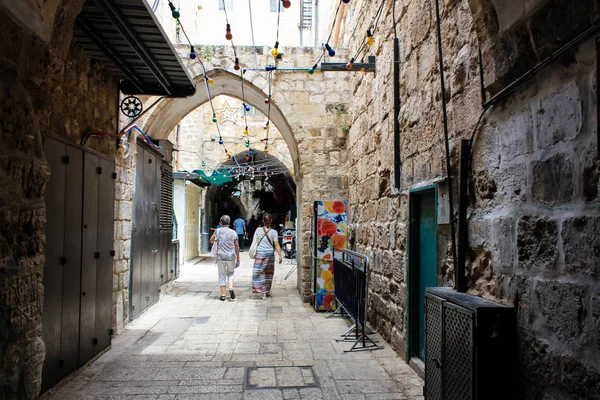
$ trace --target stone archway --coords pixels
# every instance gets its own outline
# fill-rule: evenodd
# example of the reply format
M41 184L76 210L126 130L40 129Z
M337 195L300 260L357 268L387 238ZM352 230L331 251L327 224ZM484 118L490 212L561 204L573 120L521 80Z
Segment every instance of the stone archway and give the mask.
M297 230L299 244L297 254L298 266L298 287L305 301L309 301L311 293L310 274L312 258L310 254L311 218L314 200L348 200L347 156L344 111L350 98L350 87L343 82L346 78L335 73L317 73L311 76L304 71L273 76L273 85L277 88L271 98L271 124L277 127L288 147L292 159L294 180L296 184L296 199L298 223ZM205 78L198 64L190 62L189 69L197 74L194 80L197 86L196 95L187 98L162 100L146 119L143 129L153 138L167 138L178 122L193 110L209 101L204 85ZM264 102L268 91L268 82L264 75L266 71L247 71L244 76L244 101L266 115L268 107ZM242 99L241 77L236 74L217 68L207 71L207 76L215 81L210 87L212 97L224 95ZM213 65L226 65L229 61L225 54L223 59L212 58ZM250 55L239 52L241 59ZM222 49L217 49L216 54L221 54Z
M208 95L204 88L204 75L199 75L194 79L198 88L194 96L186 98L170 99L163 100L157 108L148 119L145 125L146 131L151 137L165 139L183 117L199 106L209 101ZM268 111L268 106L264 101L267 96L264 92L249 81L244 81L244 97L242 94L240 77L227 71L215 69L206 74L215 81L210 87L212 98L221 95L225 95L237 98L241 100L244 98L247 103L252 105L266 116ZM283 113L275 103L271 101L271 123L277 127L284 139L287 145L294 164L294 171L300 171L300 156L297 142L292 129Z

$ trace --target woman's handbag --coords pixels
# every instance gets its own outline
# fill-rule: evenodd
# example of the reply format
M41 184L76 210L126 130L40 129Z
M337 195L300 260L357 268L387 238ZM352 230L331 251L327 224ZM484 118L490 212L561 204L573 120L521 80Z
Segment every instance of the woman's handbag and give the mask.
M212 246L211 251L212 256L217 257L218 250L219 236L219 231L217 230L214 235L216 236L216 239Z
M265 237L267 236L270 229L267 231L266 231L262 238L258 241L256 239L256 235L254 238L251 246L249 250L249 257L252 259L254 259L256 254L257 248Z

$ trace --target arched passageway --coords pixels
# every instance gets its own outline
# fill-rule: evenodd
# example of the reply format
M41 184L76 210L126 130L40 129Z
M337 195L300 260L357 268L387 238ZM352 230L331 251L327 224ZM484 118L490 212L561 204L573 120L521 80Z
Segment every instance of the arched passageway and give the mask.
M311 231L311 216L313 212L313 202L319 200L344 200L348 199L346 165L346 134L342 127L344 123L345 101L349 100L348 88L337 73L314 74L311 84L322 86L328 96L311 97L312 90L306 83L306 72L274 76L274 80L286 80L272 96L270 104L270 123L278 129L288 147L293 167L293 179L296 186L297 235L298 241L297 257L298 263L298 287L305 301L309 301L311 296L311 259L309 247ZM187 67L198 74L194 79L198 88L193 97L178 99L165 99L150 113L144 125L144 130L153 138L167 138L181 119L193 110L210 100L204 88L205 77L196 64ZM264 114L268 114L268 105L264 102L268 92L268 82L264 76L264 71L247 71L244 75L244 95L242 95L242 81L240 76L220 69L211 69L206 74L215 82L210 86L211 98L223 95L241 99ZM230 61L213 59L213 65L226 65Z
M297 218L296 195L296 186L290 172L281 161L271 155L255 149L250 157L247 152L241 152L215 170L215 174L226 169L233 175L232 181L219 186L213 185L207 190L205 198L205 226L215 228L221 215L228 215L233 219L241 217L247 222L252 216L260 222L263 214L268 213L272 215L274 226L279 232L286 221L293 221ZM208 249L208 244L203 242L203 248Z

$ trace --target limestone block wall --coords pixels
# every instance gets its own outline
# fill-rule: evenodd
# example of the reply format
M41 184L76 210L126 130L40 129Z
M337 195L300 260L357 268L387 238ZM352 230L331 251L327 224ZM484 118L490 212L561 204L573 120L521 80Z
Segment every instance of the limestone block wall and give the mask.
M41 371L45 354L41 323L44 289L42 285L44 272L46 215L44 195L50 174L43 152L43 145L47 132L62 135L75 141L91 128L115 132L117 83L71 43L74 20L84 1L37 1L35 8L42 7L43 22L49 21L51 29L24 26L29 20L15 18L16 8L33 6L33 1L0 6L0 35L3 39L0 44L0 166L0 294L0 398L31 399L38 397L41 381ZM114 139L92 139L88 146L109 155L115 155ZM11 13L6 12L4 8L14 6ZM30 10L33 16L38 11Z
M524 398L591 398L600 391L599 336L599 278L600 252L596 251L600 229L599 168L596 107L596 57L594 40L588 40L559 60L553 62L512 95L488 110L474 137L471 177L469 184L469 250L466 266L470 293L517 307L519 368ZM377 74L356 73L352 81L354 99L349 110L352 123L348 140L351 246L373 257L368 309L371 323L406 359L407 321L407 279L408 191L446 176L434 2L406 1L396 3L396 26L401 48L401 188L393 188L393 150L392 47L393 33L392 2L386 4L369 54L378 56ZM523 6L497 14L493 2L449 0L441 2L444 69L446 75L452 171L456 196L459 139L470 139L482 110L477 52L481 44L488 98L598 19L598 4L594 1L557 2L527 1ZM361 42L351 36L355 25L369 26L380 3L357 0L343 15L339 44L355 52ZM452 285L453 266L448 251L449 236L447 226L438 226L438 285Z

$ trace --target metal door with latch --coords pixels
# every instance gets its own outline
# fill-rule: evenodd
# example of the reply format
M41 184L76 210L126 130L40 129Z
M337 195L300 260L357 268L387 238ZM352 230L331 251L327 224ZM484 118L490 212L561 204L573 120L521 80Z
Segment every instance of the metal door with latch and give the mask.
M101 158L98 163L102 173L98 176L99 199L98 204L98 243L97 247L99 255L96 272L96 294L95 349L94 353L96 354L108 347L111 343L112 307L113 272L114 248L114 195L115 179L114 164Z
M437 287L437 249L436 190L432 186L410 192L409 205L410 220L409 233L409 342L409 357L417 357L425 362L425 297L426 287Z
M129 314L132 319L142 311L141 301L142 291L142 255L143 241L145 230L145 211L142 204L144 201L143 187L144 181L144 151L138 146L136 161L136 180L133 203L132 222L132 231L130 263L130 276L129 307L130 309Z
M42 318L43 336L46 352L42 375L42 393L51 388L78 368L80 303L82 203L83 161L83 151L52 138L48 137L45 144L45 153L51 173L45 196L46 208L46 259L44 267L44 306Z
M81 294L81 309L79 355L79 366L83 365L94 356L94 347L96 312L96 287L97 265L100 254L98 250L98 239L99 223L98 218L99 194L98 175L102 173L98 157L86 155L84 159L83 224L82 251Z

